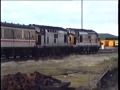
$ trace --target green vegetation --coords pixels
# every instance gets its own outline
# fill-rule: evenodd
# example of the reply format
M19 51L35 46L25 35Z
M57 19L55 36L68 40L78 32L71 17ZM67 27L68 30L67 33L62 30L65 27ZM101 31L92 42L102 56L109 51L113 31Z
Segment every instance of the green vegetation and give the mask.
M112 70L113 68L118 66L118 59L117 57L113 57L108 59L103 60L100 62L96 64L94 64L90 66L82 65L77 63L81 63L80 62L78 58L75 62L75 60L68 61L70 60L63 61L65 60L61 61L62 60L57 61L53 60L54 61L44 61L38 62L40 61L36 62L35 61L27 62L16 62L16 63L12 62L10 65L6 65L7 67L7 68L3 66L2 67L2 75L10 73L15 73L19 71L19 72L26 73L30 73L36 71L37 71L44 74L53 76L54 77L64 81L71 81L71 86L76 87L83 86L87 86L91 85L93 80L98 78L105 70L107 70L108 67L111 67ZM71 73L67 75L64 74L68 72L69 72ZM12 64L14 63L14 67ZM73 65L71 64L74 63ZM88 63L89 65L89 62ZM16 68L17 67L19 68Z

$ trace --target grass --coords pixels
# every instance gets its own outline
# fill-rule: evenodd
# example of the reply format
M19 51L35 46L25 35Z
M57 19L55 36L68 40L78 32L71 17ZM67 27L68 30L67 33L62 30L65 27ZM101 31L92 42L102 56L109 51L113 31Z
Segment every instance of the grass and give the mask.
M63 66L63 67L59 65L58 67L57 65L57 69L54 65L51 66L49 65L43 68L41 68L40 72L41 72L48 75L52 75L56 78L64 81L70 81L71 83L71 87L75 87L78 88L80 86L89 86L89 85L95 77L99 77L99 75L105 71L110 65L111 64L112 64L111 68L113 68L117 66L116 63L117 65L117 58L112 58L108 60L105 60L93 66L81 66L77 67L79 66L74 67L70 66L69 67ZM77 73L66 75L61 75L59 74L63 74L67 71L78 71L79 73L79 71L83 72L81 71L88 72L85 74L77 74ZM116 64L113 64L114 63ZM49 66L51 67L48 67ZM55 75L57 76L54 76Z
M64 60L62 61L60 60L56 62L55 60L51 61L42 61L38 62L40 61L23 62L11 62L14 63L14 67L12 64L6 64L6 66L2 66L2 73L1 73L2 75L10 73L15 73L19 71L23 73L30 73L36 71L37 71L44 74L53 76L54 77L64 81L70 81L71 83L71 87L76 87L76 88L80 86L89 86L94 79L95 78L100 77L98 76L102 73L111 65L111 69L118 66L117 64L118 59L117 57L113 57L108 59L105 59L98 63L90 66L82 65L81 66L79 58L78 56L77 60L74 60L72 56L71 59L72 57L72 61L68 60L64 61ZM71 71L72 72L76 71L81 72L83 71L87 73L81 74L75 73L67 75L63 75L68 71ZM89 65L89 60L87 62ZM71 64L74 63L75 65ZM97 58L96 56L95 59ZM87 58L89 58L88 56ZM5 67L7 66L7 68Z
M88 81L92 80L90 79L94 77L94 75L92 74L87 73L89 74L71 74L66 76L64 75L54 76L55 78L65 81L70 81L71 83L71 87L75 87L78 88L80 86L84 86L88 85Z
M94 79L99 77L100 75L101 74L107 70L110 65L111 69L112 69L118 66L117 63L118 65L118 58L114 58L116 57L112 58L109 60L104 60L103 62L96 64L98 65L93 66L79 67L80 70L88 72L87 74L73 74L66 76L62 75L56 76L54 77L62 80L67 80L72 82L71 85L72 86L78 88L80 86L86 86L86 87L90 85Z

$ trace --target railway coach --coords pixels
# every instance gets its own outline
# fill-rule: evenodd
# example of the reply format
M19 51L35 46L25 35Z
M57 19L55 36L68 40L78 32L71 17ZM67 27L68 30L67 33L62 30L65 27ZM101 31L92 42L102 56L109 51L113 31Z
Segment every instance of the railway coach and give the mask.
M35 29L27 25L14 24L12 23L1 22L1 55L3 55L7 57L8 59L10 56L14 56L15 59L17 55L18 56L23 57L25 56L28 56L34 54L33 51L34 51L36 46L35 39Z

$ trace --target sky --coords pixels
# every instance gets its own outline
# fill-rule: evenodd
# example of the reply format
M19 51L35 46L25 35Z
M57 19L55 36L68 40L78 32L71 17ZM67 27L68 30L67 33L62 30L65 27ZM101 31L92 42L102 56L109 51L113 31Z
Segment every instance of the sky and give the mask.
M4 22L10 22L22 24L37 24L42 25L59 26L65 28L81 28L81 0L75 0L57 1L21 1L8 1L3 0L2 2L1 0L1 21ZM83 0L83 28L86 29L91 29L97 32L98 33L107 33L112 34L118 36L118 0Z

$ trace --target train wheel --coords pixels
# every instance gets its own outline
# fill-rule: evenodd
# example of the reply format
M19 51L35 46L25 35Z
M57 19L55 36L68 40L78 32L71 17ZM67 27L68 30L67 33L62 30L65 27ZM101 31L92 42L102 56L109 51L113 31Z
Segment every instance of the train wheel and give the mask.
M32 55L32 50L27 50L26 58L30 57L31 53Z
M36 52L33 51L32 53L32 57L36 57L36 55L37 57ZM39 55L39 52L38 53Z
M93 54L93 51L90 51L90 54Z
M16 59L16 55L14 55L13 58Z
M20 55L20 58L24 58L25 56L24 55Z
M89 54L89 51L87 51L87 54Z
M84 54L84 52L81 53Z
M90 50L90 49L89 45L87 49L87 54L89 54Z
M9 59L9 55L7 55L6 58Z
M14 58L15 59L16 58L16 54L14 49L12 52L13 59Z
M20 56L20 58L24 58L25 56L25 52L23 51L21 51Z

